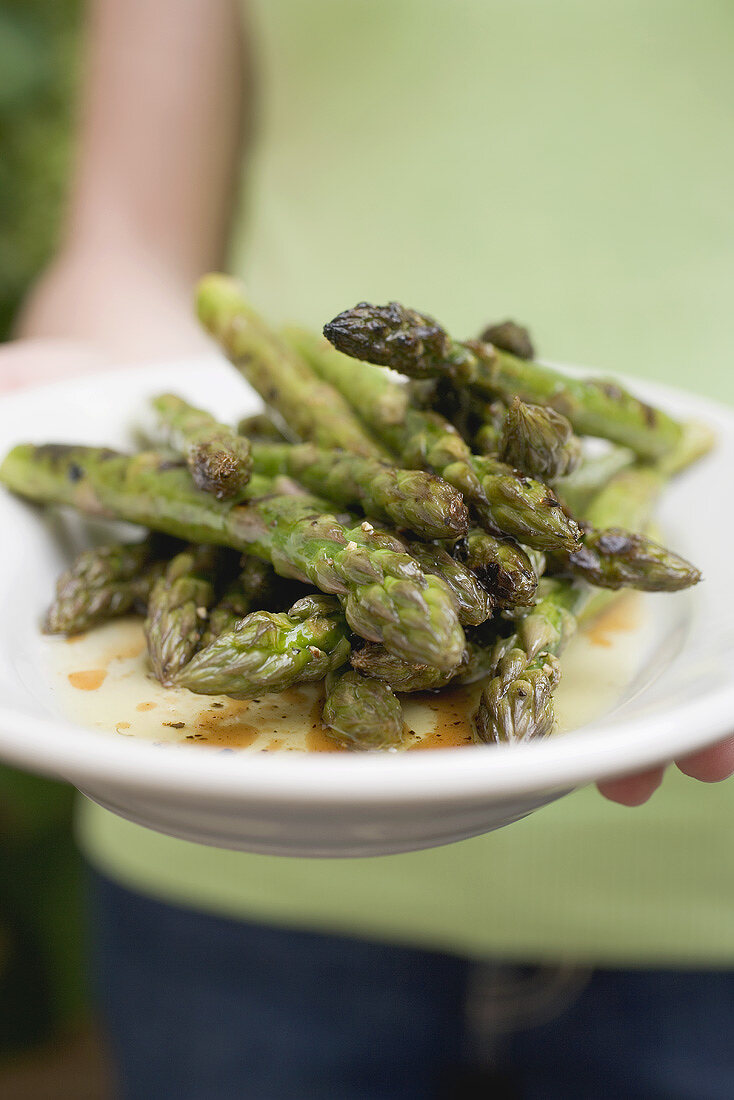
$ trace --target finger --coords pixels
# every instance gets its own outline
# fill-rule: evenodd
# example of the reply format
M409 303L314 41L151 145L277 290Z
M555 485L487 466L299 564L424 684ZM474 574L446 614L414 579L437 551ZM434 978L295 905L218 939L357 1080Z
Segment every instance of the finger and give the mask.
M630 807L639 806L648 800L661 784L665 772L665 767L657 767L644 772L618 779L604 781L597 784L599 792L606 798L616 803Z
M734 772L734 735L723 742L680 759L676 761L677 767L686 775L703 782L718 782L729 778Z

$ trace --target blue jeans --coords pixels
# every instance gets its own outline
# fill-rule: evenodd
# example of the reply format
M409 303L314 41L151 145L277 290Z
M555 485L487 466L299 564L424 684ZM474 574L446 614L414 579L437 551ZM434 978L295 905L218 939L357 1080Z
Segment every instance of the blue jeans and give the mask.
M92 940L98 1000L126 1100L428 1100L474 1096L542 1100L733 1100L734 1088L734 974L716 972L599 970L551 1022L522 1025L493 1044L492 1074L460 1086L467 1050L466 992L473 973L468 960L436 953L224 919L139 896L95 874L92 878Z

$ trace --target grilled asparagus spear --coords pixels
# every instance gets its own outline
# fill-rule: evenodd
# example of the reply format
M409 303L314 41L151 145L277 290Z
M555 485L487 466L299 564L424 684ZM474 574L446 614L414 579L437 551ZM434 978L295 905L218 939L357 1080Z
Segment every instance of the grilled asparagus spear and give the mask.
M437 413L408 407L401 423L386 424L380 420L376 403L358 406L355 401L354 407L370 429L397 455L405 466L432 470L462 492L467 502L474 506L483 522L497 533L512 535L539 549L566 547L570 549L578 544L578 531L573 521L562 512L553 494L547 487L488 457L473 455L455 427ZM343 357L325 359L313 361L314 369L349 401L355 368ZM363 365L361 371L370 375L372 393L385 391L397 385L376 368Z
M575 521L566 515L554 493L543 483L523 474L495 458L486 455L473 457L473 466L479 477L489 506L485 509L478 508L477 513L486 528L499 535L509 535L527 546L539 551L560 550L571 551L578 546L579 530Z
M386 425L401 424L410 404L408 387L404 385L382 386L379 380L379 373L365 372L353 377L350 406L360 408L370 405L375 411L375 415ZM339 371L343 357L322 335L294 326L287 326L281 331L284 341L320 376L322 371L328 374L330 361L334 370Z
M499 607L526 606L533 602L539 576L544 567L544 556L538 551L527 551L511 538L499 538L475 527L464 539L459 540L454 548L454 556L476 575L483 586L491 596L494 603Z
M148 654L153 673L162 684L170 686L181 668L191 659L201 639L209 609L214 601L215 593L213 581L216 553L212 546L201 546L188 549L175 556L155 584L151 592L144 627L148 648Z
M489 675L494 671L497 661L491 644L468 640L461 663L452 671L442 672L429 665L411 665L394 656L378 643L367 643L353 650L350 660L353 667L363 674L384 681L394 692L411 693L437 690L450 684L457 685L471 684Z
M581 459L581 443L566 417L548 406L532 405L515 398L508 408L499 442L499 459L533 477L550 482L574 472Z
M459 561L454 559L444 548L437 544L412 541L408 545L411 556L417 561L424 573L440 577L447 585L453 596L459 620L462 624L477 626L489 619L492 609L492 600L488 592L482 585L472 571Z
M459 385L471 385L492 397L508 402L516 396L527 402L550 406L565 416L579 434L600 436L630 448L641 458L656 461L677 446L682 436L681 426L663 412L635 398L617 383L598 379L579 379L530 361L521 359L483 341L455 342L434 319L392 302L383 307L364 303L342 313L325 326L324 333L336 348L350 356L397 370L412 377L446 376Z
M484 687L475 720L476 738L484 741L525 739L546 734L552 729L552 692L561 672L554 661L576 629L577 618L594 590L580 581L543 580L541 597L527 616L519 620L516 633L497 645L497 673ZM645 525L666 473L652 467L633 467L620 471L598 495L587 513L600 530L588 532L583 539L591 538L588 562L577 562L572 572L610 588L619 587L622 576L639 588L672 591L697 583L701 575L693 566L641 536L624 532L616 544L613 527L606 526L621 522L634 529ZM605 536L611 540L605 547Z
M252 610L270 610L272 605L277 599L278 592L287 591L291 583L277 576L270 565L266 562L251 556L246 556L240 571L227 587L222 596L210 612L200 644L201 649L208 645L221 634L234 628L236 623ZM287 604L281 603L281 607Z
M390 523L399 528L405 528L426 539L451 539L463 534L468 529L468 513L460 493L441 478L423 471L402 469L371 458L321 449L309 444L295 446L257 443L252 446L256 471L267 476L285 474L295 479L311 490L339 504L349 507L359 506L370 518Z
M581 609L589 590L584 586L561 581L543 581L543 594L528 616L520 621L516 632L495 645L495 672L484 685L474 719L475 739L486 743L517 742L546 736L553 730L554 718L552 694L560 679L560 666L556 658L575 631L577 625L576 612Z
M303 597L285 613L257 611L249 613L195 654L176 674L173 683L199 694L228 696L241 699L283 690L296 683L323 679L330 671L343 665L348 658L350 647L347 626L337 597L321 595Z
M158 426L163 442L184 456L191 475L196 486L221 500L233 498L241 494L249 479L252 467L249 441L234 430L220 423L210 414L193 406L178 396L169 393L153 398L152 405L158 420Z
M331 675L327 678L326 697L322 714L322 722L329 738L342 748L357 750L382 750L399 748L404 741L406 729L400 702L387 684L375 678L363 676L356 671L346 670Z
M281 443L291 441L289 434L284 434L286 426L281 427L269 413L262 412L243 417L237 424L237 432L241 435L245 436L252 441L261 442Z
M507 320L500 323L491 324L484 329L480 337L482 342L491 344L498 348L524 360L531 360L535 358L535 350L529 330L525 327L511 320Z
M151 589L163 566L162 562L156 561L152 540L146 539L139 543L106 545L84 550L57 580L55 597L44 622L44 632L51 634L78 634L109 619L133 611L141 614L145 612Z
M319 381L308 367L279 336L270 330L249 303L240 284L235 280L223 275L211 274L199 281L196 294L196 306L199 319L206 329L219 343L233 364L261 396L267 405L274 408L283 418L296 438L313 442L324 447L339 447L355 454L383 458L390 457L363 428L342 396L329 385Z
M565 555L550 555L549 562L554 573L578 577L600 587L614 589L629 587L651 592L673 592L692 586L700 581L702 573L691 563L634 529L645 526L666 480L662 470L647 466L633 466L612 477L588 507L586 515L587 530L583 534L581 548ZM620 526L602 527L607 516L619 517ZM628 530L621 523L629 523Z
M376 530L367 522L348 528L324 510L323 503L314 497L282 494L265 495L244 504L221 503L191 487L187 472L152 452L129 457L106 449L53 445L35 446L27 444L14 447L0 467L0 481L15 492L37 502L72 505L84 513L133 522L195 542L218 544L248 551L272 563L278 574L310 582L322 590L344 596L346 618L353 630L369 640L379 641L411 663L433 663L446 670L459 662L464 649L464 639L451 594L440 579L424 574L396 537ZM254 492L272 485L253 479L249 488Z

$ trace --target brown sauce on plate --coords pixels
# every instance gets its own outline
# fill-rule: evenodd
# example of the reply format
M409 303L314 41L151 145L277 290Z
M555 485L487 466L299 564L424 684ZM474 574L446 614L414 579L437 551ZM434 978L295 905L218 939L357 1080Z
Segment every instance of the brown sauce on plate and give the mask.
M345 752L329 738L321 723L323 685L305 684L277 694L248 700L198 696L182 689L165 689L153 679L147 668L141 620L123 619L76 638L74 647L65 646L60 639L47 639L56 695L65 713L80 724L104 733L146 740L162 747L204 745L225 751L306 752ZM557 696L557 713L560 730L577 728L615 705L631 677L640 649L638 638L645 623L643 605L637 597L625 595L606 608L571 642L564 658L564 674ZM409 733L405 744L408 752L465 747L473 743L471 723L479 688L474 686L401 697Z

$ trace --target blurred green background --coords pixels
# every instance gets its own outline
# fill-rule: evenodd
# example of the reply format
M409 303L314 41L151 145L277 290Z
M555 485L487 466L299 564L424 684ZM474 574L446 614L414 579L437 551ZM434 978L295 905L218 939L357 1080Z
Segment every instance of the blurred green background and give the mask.
M0 767L0 1057L49 1038L72 1025L84 1009L84 993L81 933L82 896L80 863L71 835L73 793L70 788ZM80 0L0 0L0 307L0 335L7 340L24 293L47 261L55 242L71 153L71 120L78 77L82 7Z
M51 252L54 243L70 157L70 119L77 79L82 5L80 0L0 0L0 212L0 334L7 339L20 300Z

